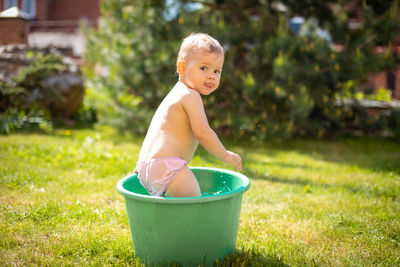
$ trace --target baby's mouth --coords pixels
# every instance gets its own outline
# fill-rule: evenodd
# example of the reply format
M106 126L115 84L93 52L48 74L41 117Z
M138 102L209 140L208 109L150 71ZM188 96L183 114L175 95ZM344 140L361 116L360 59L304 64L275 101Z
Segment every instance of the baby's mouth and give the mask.
M213 87L213 84L211 83L207 83L203 84L206 85L204 86L210 89L214 88Z

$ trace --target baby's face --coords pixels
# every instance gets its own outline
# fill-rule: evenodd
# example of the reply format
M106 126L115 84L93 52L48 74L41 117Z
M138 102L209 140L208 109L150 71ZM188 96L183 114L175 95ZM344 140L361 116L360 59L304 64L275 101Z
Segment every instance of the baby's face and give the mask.
M215 52L211 53L195 53L189 56L185 63L185 70L181 77L181 81L191 88L197 91L203 95L208 95L215 91L219 86L222 69L224 60L224 57L221 53Z

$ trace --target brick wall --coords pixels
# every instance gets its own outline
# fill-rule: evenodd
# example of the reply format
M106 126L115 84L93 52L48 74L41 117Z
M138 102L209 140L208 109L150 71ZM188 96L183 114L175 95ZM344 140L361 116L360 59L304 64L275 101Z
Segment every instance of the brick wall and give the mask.
M370 74L369 77L370 82L371 86L377 90L382 87L385 88L387 88L387 76L386 72L379 72L381 73Z
M385 70L385 72L376 73L374 74L370 74L368 77L368 85L375 89L375 91L382 87L388 89L389 89L388 78L388 74ZM394 88L389 88L393 90L393 94L392 97L398 100L400 100L400 67L399 67L393 71L394 76L395 80Z
M395 73L395 88L394 93L393 95L395 99L400 100L400 67L398 67Z
M90 20L96 20L100 15L99 0L55 0L49 2L49 9L50 13L48 19L51 20L78 20L83 17L85 17Z
M99 0L36 0L36 13L35 20L75 20L84 17L95 20L100 16L100 5ZM0 0L0 11L4 10L4 1ZM17 0L17 4L18 8L22 9L22 0Z
M97 21L100 16L100 0L36 0L36 15L31 24L31 31L37 31L74 32L78 28L81 19L85 19L89 26L93 27L97 27Z
M49 0L36 0L36 11L35 20L41 21L42 20L48 20L49 15Z
M29 21L24 19L18 18L0 18L0 25L1 23L0 32L0 44L2 45L19 43L20 44L27 44L28 42L28 33Z

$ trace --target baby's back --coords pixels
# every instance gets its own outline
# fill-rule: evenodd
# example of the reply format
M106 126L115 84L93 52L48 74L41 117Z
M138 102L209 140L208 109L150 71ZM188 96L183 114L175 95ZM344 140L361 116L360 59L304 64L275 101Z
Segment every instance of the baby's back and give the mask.
M153 117L145 139L140 153L139 160L145 160L149 159L169 156L173 156L181 158L189 162L192 158L193 154L197 147L198 142L193 133L190 124L189 118L182 104L183 97L191 92L183 84L178 82L161 103Z

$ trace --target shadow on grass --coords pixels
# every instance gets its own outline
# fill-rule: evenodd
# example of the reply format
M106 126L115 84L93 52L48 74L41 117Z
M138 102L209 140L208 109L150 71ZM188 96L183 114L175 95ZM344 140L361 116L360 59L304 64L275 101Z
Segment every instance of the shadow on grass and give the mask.
M236 149L244 151L240 154L246 163L246 153L254 153L264 154L272 158L280 152L292 152L305 155L317 160L349 165L354 165L374 171L379 171L392 172L396 174L400 174L400 144L399 140L378 138L374 137L350 137L346 138L327 139L318 138L314 139L307 139L269 140L265 142L241 142L235 141L231 143L233 151ZM297 168L312 168L307 166L298 166L294 161L294 163L282 163L284 167L290 167L291 164Z
M285 184L302 187L304 192L311 192L314 188L325 189L332 189L336 190L344 191L349 193L362 195L371 198L388 198L394 201L400 201L400 199L397 193L397 189L392 187L384 188L380 188L375 185L371 185L367 184L363 185L351 183L339 184L329 184L323 181L319 182L313 181L307 179L299 178L288 178L270 175L268 174L262 174L255 172L250 169L246 169L243 173L248 177L252 179L259 179L269 181L273 183L278 183Z
M299 178L288 178L276 176L264 173L265 174L257 172L250 169L247 169L243 171L243 175L244 174L251 179L255 179L266 180L273 183L278 183L294 185L299 186L305 186L309 185L316 186L326 186L326 184L318 183L305 179Z
M282 259L277 256L270 255L255 251L251 250L243 250L235 250L234 254L225 258L224 261L220 262L216 264L217 267L249 266L275 266L284 267L290 265L285 264Z
M284 142L273 140L267 143L261 144L251 144L246 146L242 144L228 144L227 148L231 148L241 154L245 169L241 172L251 179L257 179L269 181L273 183L278 183L302 187L305 192L309 192L314 189L319 189L339 191L362 195L369 198L389 198L395 201L400 201L400 199L394 187L379 187L373 184L365 184L355 183L351 180L340 183L330 183L329 178L317 180L297 177L288 177L272 175L268 172L268 166L283 168L303 169L308 171L321 172L325 169L311 165L294 162L273 161L272 163L265 163L267 167L255 168L246 168L246 165L259 165L264 163L252 159L246 155L249 153L264 154L269 157L273 157L282 152L292 152L305 155L319 161L325 161L350 166L354 165L377 172L389 172L394 177L400 173L400 145L392 140L372 138L350 138L344 139L325 140L323 139L311 140L307 139L303 140L287 140ZM202 148L200 146L196 154L211 165L220 165L221 162Z
M252 251L235 250L234 254L226 257L223 261L216 261L214 264L215 267L225 267L248 266L256 266L287 267L290 265L285 264L282 259L277 256L266 255L260 252ZM167 264L162 264L161 267L182 267L186 265L180 265L174 262ZM203 264L198 266L204 266Z

